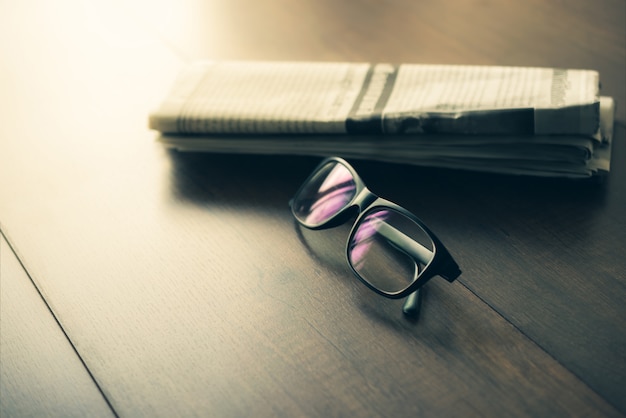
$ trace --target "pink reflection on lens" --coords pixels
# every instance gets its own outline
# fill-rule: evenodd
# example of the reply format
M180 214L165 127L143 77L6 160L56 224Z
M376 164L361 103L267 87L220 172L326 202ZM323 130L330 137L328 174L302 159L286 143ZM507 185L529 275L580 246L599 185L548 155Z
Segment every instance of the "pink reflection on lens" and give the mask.
M355 194L356 186L352 175L349 170L342 165L337 164L328 174L319 188L316 194L318 196L312 204L306 217L306 222L312 224L318 224L332 217L342 210L351 201Z
M350 245L350 259L354 267L358 269L363 261L364 261L373 241L373 237L377 234L381 224L388 218L390 214L388 210L380 210L368 215L360 222L357 229L353 235Z

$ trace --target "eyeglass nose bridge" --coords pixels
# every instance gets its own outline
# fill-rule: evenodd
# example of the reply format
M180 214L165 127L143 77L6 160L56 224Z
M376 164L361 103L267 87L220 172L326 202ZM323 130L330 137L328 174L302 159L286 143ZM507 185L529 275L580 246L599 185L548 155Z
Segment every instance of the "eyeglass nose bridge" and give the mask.
M380 198L364 186L360 190L345 208L338 213L331 219L318 227L312 229L323 229L332 228L343 224L353 217L359 218L357 217L374 202Z
M357 194L353 199L350 206L358 206L359 210L360 214L380 197L371 192L368 188L364 186Z

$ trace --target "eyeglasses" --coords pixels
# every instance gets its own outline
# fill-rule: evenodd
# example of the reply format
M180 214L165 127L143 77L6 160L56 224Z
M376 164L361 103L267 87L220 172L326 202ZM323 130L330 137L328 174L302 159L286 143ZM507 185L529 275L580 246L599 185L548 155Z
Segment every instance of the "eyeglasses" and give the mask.
M347 241L346 254L348 263L354 274L368 287L380 295L394 299L408 297L402 309L405 314L414 316L419 313L421 302L420 287L437 274L451 283L462 273L457 264L438 238L414 215L400 206L374 194L367 188L354 169L343 158L331 157L322 161L300 188L290 203L293 216L304 227L315 230L325 229L340 225L357 215Z

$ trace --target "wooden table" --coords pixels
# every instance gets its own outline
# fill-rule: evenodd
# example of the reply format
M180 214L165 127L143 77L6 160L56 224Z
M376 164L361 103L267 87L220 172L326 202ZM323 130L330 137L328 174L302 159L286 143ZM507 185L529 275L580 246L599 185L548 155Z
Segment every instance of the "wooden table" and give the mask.
M626 413L626 3L622 0L552 2L434 1L237 0L140 2L0 1L0 141L1 415L112 416L362 416L493 417L622 416ZM412 210L438 234L464 271L453 285L437 278L428 284L421 317L415 322L402 318L400 302L381 298L356 281L343 259L346 229L313 232L296 227L286 203L319 159L295 157L179 154L162 149L146 126L148 112L163 98L178 71L188 62L202 58L479 64L590 68L600 71L603 91L618 101L612 170L604 183L511 177L368 162L354 163L372 190Z

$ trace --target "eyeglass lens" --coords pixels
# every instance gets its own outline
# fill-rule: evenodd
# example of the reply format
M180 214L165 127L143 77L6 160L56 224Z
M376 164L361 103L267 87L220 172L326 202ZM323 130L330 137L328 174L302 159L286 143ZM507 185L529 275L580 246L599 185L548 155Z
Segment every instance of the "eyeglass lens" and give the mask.
M420 273L430 262L434 255L434 245L428 234L415 222L400 212L387 208L373 208L364 214L354 228L348 243L348 260L354 269L362 278L373 286L383 291L391 293L399 292L405 289L415 281Z
M318 170L295 198L292 204L294 214L300 222L309 226L314 226L322 224L346 207L352 200L356 193L356 183L350 171L343 165L339 163L331 161Z

